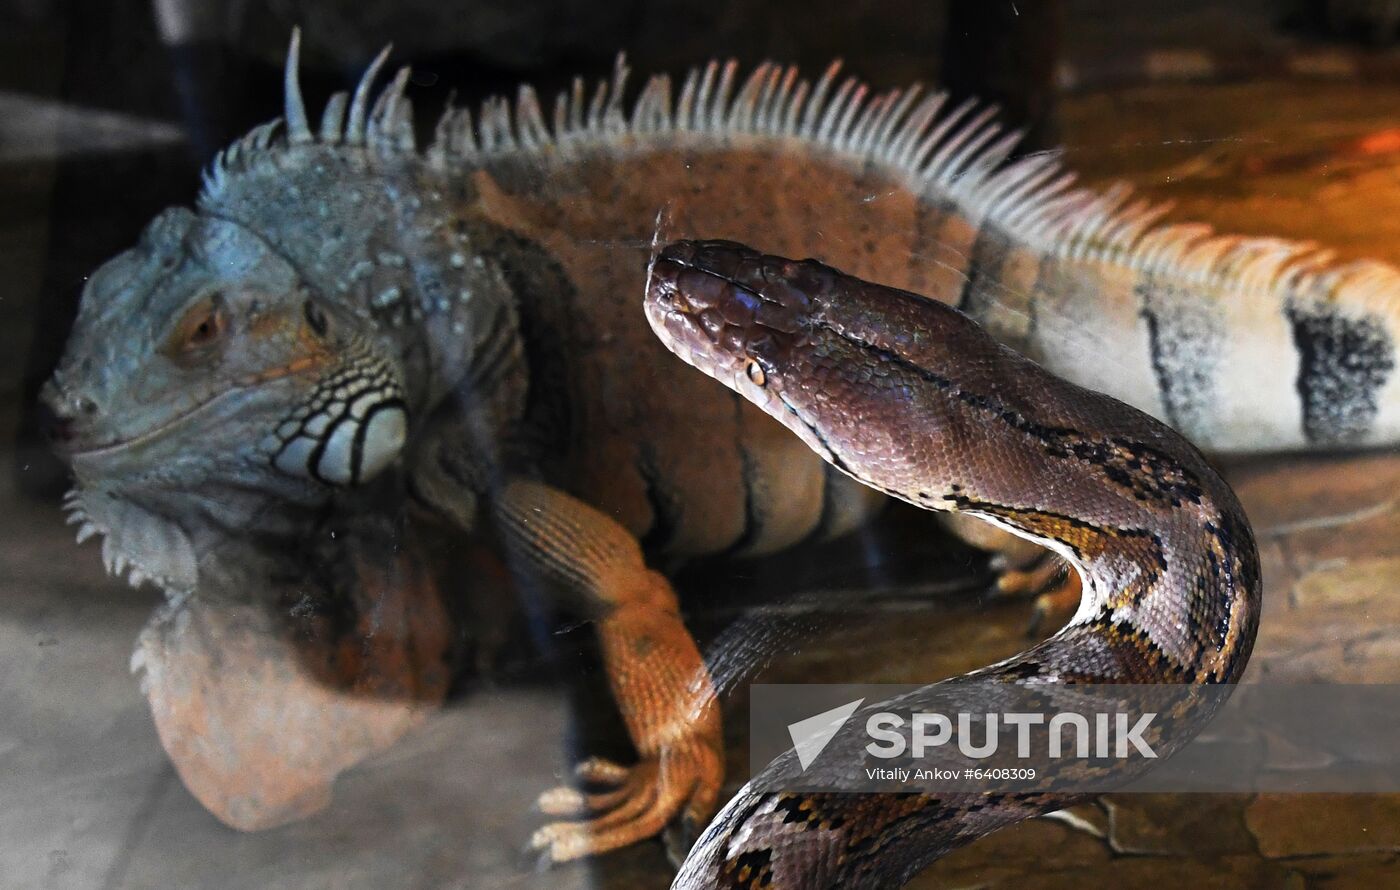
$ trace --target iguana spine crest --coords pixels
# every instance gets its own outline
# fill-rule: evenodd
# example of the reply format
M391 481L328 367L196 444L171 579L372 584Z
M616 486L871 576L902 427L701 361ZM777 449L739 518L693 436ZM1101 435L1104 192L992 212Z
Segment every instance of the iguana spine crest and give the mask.
M879 163L924 198L952 201L972 223L994 225L1025 246L1053 258L1120 265L1147 275L1168 273L1213 291L1283 303L1300 301L1367 314L1400 315L1400 271L1384 262L1365 260L1337 265L1334 253L1312 244L1277 238L1218 235L1205 224L1159 224L1171 205L1131 199L1131 187L1119 182L1103 191L1074 186L1075 174L1064 169L1056 152L1039 153L1006 162L1022 135L993 121L998 109L969 100L949 110L947 93L927 91L921 83L878 93L855 77L840 78L842 63L834 60L815 83L800 76L797 67L762 62L740 83L738 63L713 61L688 71L677 98L672 99L672 78L664 73L650 77L628 112L624 101L630 68L619 54L611 80L599 80L590 94L582 77L557 95L548 122L534 87L522 84L514 102L498 95L484 100L475 119L468 108L447 108L421 158L440 171L483 165L494 159L522 153L558 152L569 155L644 149L648 140L698 134L724 138L759 136L794 139L822 147L853 163ZM401 67L389 85L373 96L373 88L391 50L387 46L368 67L352 94L336 93L325 106L318 135L312 134L298 81L299 33L295 35L286 61L284 117L258 126L218 155L205 173L201 205L215 202L229 175L276 161L283 153L273 149L316 142L363 147L367 165L418 155L411 102L405 95L411 68Z

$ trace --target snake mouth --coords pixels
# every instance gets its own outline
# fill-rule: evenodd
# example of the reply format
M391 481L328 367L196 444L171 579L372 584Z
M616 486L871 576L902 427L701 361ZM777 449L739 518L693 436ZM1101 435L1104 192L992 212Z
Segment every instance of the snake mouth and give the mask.
M688 351L699 348L707 354L712 352L713 343L701 326L696 313L678 284L679 276L685 267L664 258L658 258L652 264L644 308L653 330L669 348L683 347Z
M717 378L746 362L753 340L767 336L775 306L762 293L767 275L764 256L742 245L723 241L676 241L660 250L649 265L644 306L653 329L674 352ZM696 356L704 357L705 363L691 360Z
M774 342L791 336L798 326L792 303L802 303L794 290L783 303L764 293L774 259L739 244L720 241L677 241L657 253L649 266L644 307L649 323L663 345L681 359L746 398L793 431L819 455L845 471L846 466L831 442L784 392L776 377L755 374L749 348L760 340L772 346Z

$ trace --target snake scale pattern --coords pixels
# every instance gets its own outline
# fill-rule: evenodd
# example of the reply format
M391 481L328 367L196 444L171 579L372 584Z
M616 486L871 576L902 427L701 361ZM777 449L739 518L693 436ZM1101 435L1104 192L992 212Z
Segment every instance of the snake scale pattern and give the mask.
M1066 628L1028 651L971 675L1011 683L1220 684L1239 680L1257 630L1260 601L1259 554L1237 498L1192 445L1161 423L1107 396L1065 382L992 339L975 322L948 305L842 274L820 263L766 256L734 242L679 242L663 248L652 264L645 306L650 323L667 348L779 419L825 460L867 486L926 509L964 512L1049 547L1071 562L1084 580L1081 606ZM1058 794L950 795L758 794L745 787L713 822L681 869L675 888L894 887L946 852L1007 824L1066 806L1072 800Z

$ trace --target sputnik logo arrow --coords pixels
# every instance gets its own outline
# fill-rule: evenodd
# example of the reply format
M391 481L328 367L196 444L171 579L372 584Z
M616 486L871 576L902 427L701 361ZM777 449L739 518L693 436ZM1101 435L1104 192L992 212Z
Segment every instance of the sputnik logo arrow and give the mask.
M803 772L815 760L864 700L862 698L791 724L787 727Z

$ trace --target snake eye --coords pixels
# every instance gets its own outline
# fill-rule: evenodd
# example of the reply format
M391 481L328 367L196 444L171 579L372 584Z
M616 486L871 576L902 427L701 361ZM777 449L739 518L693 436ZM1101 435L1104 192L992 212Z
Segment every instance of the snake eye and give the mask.
M751 382L757 386L761 387L766 384L766 375L762 367L754 359L749 359L746 366L746 374Z
M325 336L328 329L328 321L323 311L311 300L307 300L304 304L304 315L307 323L313 332L319 336Z
M222 340L228 329L228 319L222 295L216 293L199 301L190 307L172 332L167 347L168 353L177 358L193 358L205 354Z

